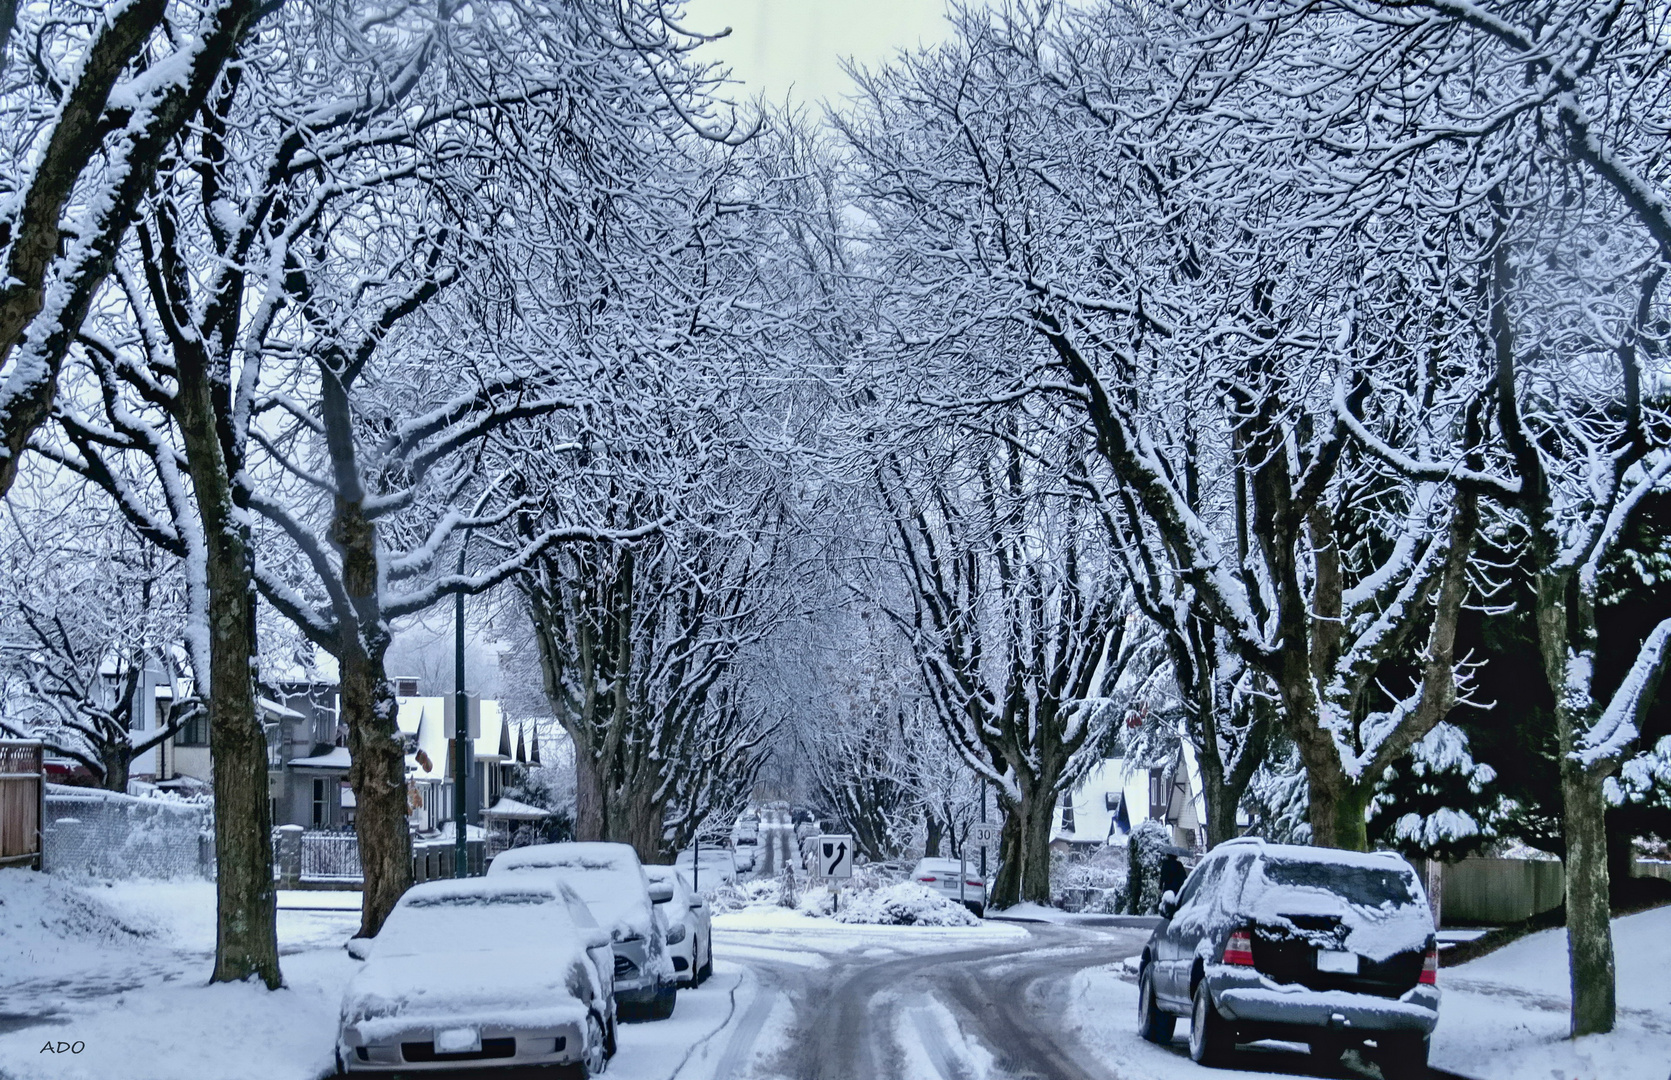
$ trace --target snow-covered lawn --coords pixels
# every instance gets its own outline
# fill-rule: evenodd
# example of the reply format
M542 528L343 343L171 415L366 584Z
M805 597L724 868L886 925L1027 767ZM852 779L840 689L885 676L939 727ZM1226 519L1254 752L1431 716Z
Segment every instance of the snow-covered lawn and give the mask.
M1615 1033L1569 1040L1566 944L1564 929L1535 934L1473 962L1441 972L1441 1019L1433 1040L1432 1065L1477 1080L1661 1080L1671 1068L1671 930L1671 908L1662 908L1614 920L1620 1023ZM1171 1049L1145 1043L1137 1034L1135 968L1117 963L1077 972L1070 987L1067 1023L1089 1047L1130 1065L1131 1075L1203 1078L1184 1055L1189 1023L1181 1019ZM1252 1072L1216 1071L1211 1077L1269 1076L1272 1070L1307 1072L1303 1046L1268 1044L1245 1051L1242 1059Z
M215 935L213 884L205 882L134 882L82 885L28 871L0 870L0 1077L13 1080L312 1080L331 1074L340 994L357 965L341 947L359 926L358 893L281 893L277 926L286 988L270 993L256 985L208 985ZM747 975L739 965L717 957L715 975L702 989L682 991L672 1020L623 1026L609 1074L622 1080L665 1080L693 1055L699 1062L737 1007ZM80 1052L52 1052L61 1043ZM299 905L337 910L296 910Z
M1613 920L1619 1014L1618 1029L1607 1035L1568 1040L1569 996L1565 930L1553 930L1531 935L1475 961L1441 973L1440 984L1446 991L1434 1040L1433 1064L1479 1080L1621 1080L1639 1077L1658 1080L1671 1073L1671 906Z

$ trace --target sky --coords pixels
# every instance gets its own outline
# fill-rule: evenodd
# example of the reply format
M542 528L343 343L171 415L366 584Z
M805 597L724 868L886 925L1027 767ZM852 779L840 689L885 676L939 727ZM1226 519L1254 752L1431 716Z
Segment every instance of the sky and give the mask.
M745 85L746 97L763 91L770 102L781 102L787 94L796 103L811 104L826 98L835 103L851 91L851 83L839 65L842 58L850 56L867 65L890 59L898 49L940 41L948 36L944 0L687 0L685 21L690 29L714 33L730 25L733 35L704 47L704 53L729 65Z

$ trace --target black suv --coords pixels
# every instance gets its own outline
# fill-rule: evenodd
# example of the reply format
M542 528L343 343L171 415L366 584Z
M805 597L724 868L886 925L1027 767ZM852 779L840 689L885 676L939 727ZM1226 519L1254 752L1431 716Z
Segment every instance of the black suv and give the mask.
M1402 857L1265 843L1250 837L1221 843L1194 869L1179 893L1163 895L1160 923L1140 957L1139 1023L1146 1039L1169 1043L1177 1017L1191 1016L1190 1055L1197 1063L1224 1065L1236 1043L1272 1038L1308 1043L1313 1054L1335 1062L1346 1050L1371 1044L1386 1080L1425 1076L1429 1037L1438 1019L1437 953L1432 914L1416 875Z

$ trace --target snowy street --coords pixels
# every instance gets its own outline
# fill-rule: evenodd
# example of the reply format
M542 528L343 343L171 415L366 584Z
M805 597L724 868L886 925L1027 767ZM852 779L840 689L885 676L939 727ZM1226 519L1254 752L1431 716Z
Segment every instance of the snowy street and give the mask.
M701 988L682 990L670 1021L625 1024L608 1074L624 1080L838 1080L852 1076L895 1080L1200 1080L1254 1076L1375 1077L1373 1069L1352 1057L1338 1070L1319 1068L1301 1046L1265 1043L1242 1048L1228 1070L1205 1070L1188 1061L1185 1022L1169 1048L1143 1042L1135 1025L1136 986L1121 961L1141 950L1148 931L1116 920L1054 916L1056 923L991 920L967 928L851 925L764 905L715 917L715 975ZM358 919L352 893L281 893L279 923L287 987L271 995L252 985L205 985L213 941L212 888L202 882L70 885L43 875L13 873L0 880L0 1073L7 1080L185 1080L320 1080L331 1073L338 997L356 965L341 948ZM1442 976L1446 999L1433 1050L1435 1078L1591 1080L1648 1076L1671 1056L1671 1006L1661 974L1671 962L1671 908L1618 919L1622 1024L1615 1036L1566 1041L1562 934L1538 934ZM76 1054L47 1051L59 1043L81 1044Z

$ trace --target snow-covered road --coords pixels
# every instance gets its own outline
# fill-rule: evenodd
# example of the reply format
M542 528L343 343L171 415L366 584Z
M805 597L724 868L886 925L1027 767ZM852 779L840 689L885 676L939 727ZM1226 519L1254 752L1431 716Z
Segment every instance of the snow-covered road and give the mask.
M1148 929L1095 923L1040 910L1041 923L989 920L974 926L912 927L846 924L778 907L754 907L715 918L715 975L701 988L681 991L671 1020L625 1025L609 1076L621 1080L1219 1080L1290 1075L1370 1080L1376 1075L1354 1059L1330 1073L1301 1047L1266 1044L1242 1049L1229 1070L1204 1071L1187 1060L1185 1022L1168 1048L1145 1043L1135 1032L1136 987L1120 961L1140 950ZM272 994L253 985L204 985L213 945L213 887L203 882L74 886L38 874L0 873L0 1078L14 1080L319 1080L330 1072L338 998L355 966L340 947L357 925L357 912L327 910L347 897L315 894L282 897L279 928L287 988ZM1558 933L1534 936L1440 978L1448 986L1434 1052L1436 1063L1477 1080L1631 1080L1671 1058L1671 1017L1662 976L1671 959L1671 908L1619 919L1621 1032L1576 1043L1563 1039L1563 940ZM67 1056L42 1046L81 1045Z

